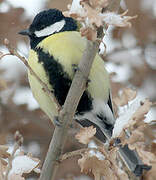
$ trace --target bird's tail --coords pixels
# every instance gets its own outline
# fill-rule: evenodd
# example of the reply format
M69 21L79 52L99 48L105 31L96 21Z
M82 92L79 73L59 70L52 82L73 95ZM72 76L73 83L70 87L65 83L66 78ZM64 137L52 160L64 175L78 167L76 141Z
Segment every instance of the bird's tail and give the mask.
M128 145L122 146L120 144L120 140L116 140L115 145L119 147L119 154L121 158L131 172L133 172L136 176L140 176L142 175L144 170L150 170L151 168L151 166L146 165L141 161L137 152L133 150L133 151L128 148ZM108 127L108 125L101 122L101 124L99 124L100 122L99 120L97 124L96 121L98 120L91 121L87 119L76 119L77 122L84 127L88 127L93 125L96 129L96 133L95 135L100 141L104 142L107 140L105 139L110 140L112 135L112 130L114 128L109 125Z

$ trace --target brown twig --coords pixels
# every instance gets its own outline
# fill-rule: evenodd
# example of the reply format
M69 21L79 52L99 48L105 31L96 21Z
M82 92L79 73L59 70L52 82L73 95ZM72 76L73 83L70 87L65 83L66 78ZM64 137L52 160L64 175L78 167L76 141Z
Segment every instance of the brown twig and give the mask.
M97 148L84 148L82 149L77 150L69 152L68 152L60 156L59 162L61 162L67 159L72 158L75 156L77 156L81 155L85 152L91 151L89 150L99 151L99 149Z
M8 39L5 39L4 42L5 45L8 49L10 53L4 54L7 55L13 55L19 58L25 65L29 70L32 75L37 79L42 86L43 87L43 91L45 91L51 100L55 102L57 106L58 110L58 112L60 111L61 107L60 105L53 94L52 95L51 89L50 91L47 85L48 84L45 84L33 70L29 65L28 62L25 57L21 56L15 49L16 48L13 48L10 44Z

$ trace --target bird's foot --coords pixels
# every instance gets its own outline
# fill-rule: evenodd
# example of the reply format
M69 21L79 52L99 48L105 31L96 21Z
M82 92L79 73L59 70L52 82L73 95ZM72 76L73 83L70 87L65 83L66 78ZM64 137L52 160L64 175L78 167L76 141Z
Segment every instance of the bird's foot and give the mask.
M62 124L59 120L57 115L56 117L55 115L54 120L54 125L56 126L60 126L58 127L62 126Z

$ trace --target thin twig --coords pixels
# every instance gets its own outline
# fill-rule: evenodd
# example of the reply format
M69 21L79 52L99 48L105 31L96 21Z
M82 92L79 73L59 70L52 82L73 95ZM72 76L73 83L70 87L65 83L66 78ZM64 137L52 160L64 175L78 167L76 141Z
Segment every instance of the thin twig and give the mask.
M61 156L60 157L59 162L61 162L67 159L72 158L75 156L77 156L81 155L85 152L87 152L91 150L98 151L100 150L97 148L84 148L82 149L81 149L69 152L66 153Z
M50 99L56 103L58 109L58 113L60 111L61 107L54 95L52 94L51 89L50 91L46 83L43 82L39 77L33 70L28 63L28 62L25 57L21 56L15 49L16 48L12 47L7 39L5 39L4 42L5 45L8 49L10 53L11 54L4 54L7 55L13 55L19 58L25 65L29 70L32 75L37 79L42 86L43 87L43 91L46 92Z

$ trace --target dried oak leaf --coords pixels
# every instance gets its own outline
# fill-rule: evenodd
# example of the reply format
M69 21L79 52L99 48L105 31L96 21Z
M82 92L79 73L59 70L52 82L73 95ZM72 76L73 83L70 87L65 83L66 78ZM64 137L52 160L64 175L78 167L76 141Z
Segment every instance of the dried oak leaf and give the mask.
M124 145L128 144L129 148L133 150L137 147L138 147L142 148L140 147L144 144L145 140L144 131L145 126L141 126L138 128L133 130L131 133L130 137L128 139L125 137L126 135L124 134L124 139L123 137L120 139L122 143L122 145Z
M144 180L155 180L156 176L156 163L154 164L152 164L152 168L149 172L148 170L143 177Z
M88 18L90 24L93 24L97 26L98 27L102 26L103 24L103 19L100 15L101 11L99 10L98 12L98 10L93 8L88 4L84 2L81 2L81 4L84 8L86 13L86 17Z
M79 133L78 134L77 133L75 137L80 143L84 144L88 144L91 138L95 135L96 131L96 130L97 129L92 126L89 127L81 128Z
M85 2L92 6L92 8L99 9L100 9L104 8L108 6L109 0L81 0L81 2Z
M8 147L4 145L0 145L0 157L2 158L6 158L10 157L10 153L7 152L8 148Z
M104 23L105 21L105 24L110 25L112 25L118 27L131 27L131 22L128 22L131 20L137 18L137 16L124 16L127 14L128 10L126 11L122 14L117 14L113 12L108 12L101 14L101 16L103 20Z
M97 31L92 29L93 28L87 27L89 28L82 28L80 29L81 35L86 37L88 40L95 41L97 37Z
M128 104L128 102L132 100L136 97L137 93L137 92L129 88L125 88L125 90L124 88L120 96L117 97L113 99L114 103L118 106L123 106Z
M100 179L102 175L103 176L107 179L116 180L117 180L117 179L113 172L111 168L111 165L109 161L107 160L100 160L95 156L90 157L90 154L88 153L86 153L82 158L78 160L78 163L81 169L81 172L83 172L87 174L91 172L94 175L95 179L96 180Z
M120 180L129 180L128 175L121 169L120 168L118 164L117 163L117 155L118 149L117 147L113 147L110 151L106 152L104 148L100 148L100 152L102 152L105 156L111 163L111 169L113 170L114 174L116 174L117 177L120 177Z
M149 165L154 164L156 164L156 156L152 153L148 151L146 151L140 148L138 148L137 151L139 155L139 156L145 164Z

